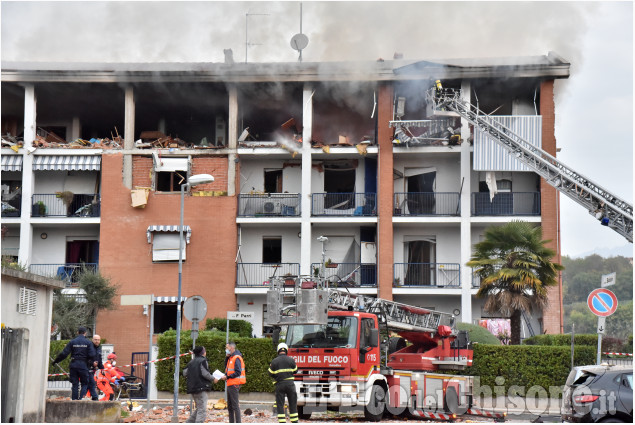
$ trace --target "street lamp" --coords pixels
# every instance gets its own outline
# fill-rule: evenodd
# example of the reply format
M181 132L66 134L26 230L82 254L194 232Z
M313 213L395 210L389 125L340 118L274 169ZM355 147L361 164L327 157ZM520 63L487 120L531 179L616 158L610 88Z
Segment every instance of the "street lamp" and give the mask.
M214 177L209 174L197 174L189 177L186 183L181 185L180 221L179 234L178 287L176 335L176 355L175 362L174 385L173 415L170 422L178 423L178 404L180 357L180 342L181 320L181 301L183 248L184 210L184 206L185 190L197 185L214 182Z

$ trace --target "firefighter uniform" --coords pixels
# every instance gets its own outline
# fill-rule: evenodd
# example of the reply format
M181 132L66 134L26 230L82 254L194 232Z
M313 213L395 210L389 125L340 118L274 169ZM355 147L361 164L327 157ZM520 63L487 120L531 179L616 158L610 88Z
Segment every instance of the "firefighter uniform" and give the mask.
M278 423L285 423L286 419L284 407L285 405L285 397L287 398L290 416L290 420L293 424L298 422L297 397L294 381L294 374L297 370L297 365L292 357L287 356L288 349L285 343L278 344L278 356L272 361L268 370L271 377L275 379L275 394Z

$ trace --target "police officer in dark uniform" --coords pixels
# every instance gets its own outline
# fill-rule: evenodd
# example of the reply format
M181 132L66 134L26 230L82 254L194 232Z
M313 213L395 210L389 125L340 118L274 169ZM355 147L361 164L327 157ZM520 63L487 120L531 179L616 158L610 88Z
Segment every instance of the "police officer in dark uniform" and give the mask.
M71 357L69 376L72 386L71 400L80 400L85 396L88 390L88 384L89 362L93 367L97 362L95 361L96 353L95 348L92 342L85 337L87 329L81 325L78 329L78 336L69 342L58 356L54 359L53 364L58 363L66 358L70 353ZM78 388L81 382L81 394Z
M286 423L286 418L284 410L286 396L288 403L290 420L293 424L298 422L297 397L294 381L294 374L297 370L297 366L293 358L288 356L288 346L284 343L280 343L277 348L278 356L272 361L268 370L271 377L275 379L275 393L278 423Z

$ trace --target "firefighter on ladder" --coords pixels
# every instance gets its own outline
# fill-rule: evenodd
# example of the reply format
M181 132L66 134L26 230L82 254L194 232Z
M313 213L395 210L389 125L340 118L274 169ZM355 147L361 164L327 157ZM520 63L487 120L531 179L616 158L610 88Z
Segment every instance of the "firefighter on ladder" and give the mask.
M297 366L293 358L288 356L288 346L284 343L280 343L277 348L278 356L272 361L268 370L271 377L275 379L275 405L277 409L277 417L279 423L286 423L285 406L285 395L288 401L290 421L293 423L298 423L297 396L294 381L294 374L297 370Z

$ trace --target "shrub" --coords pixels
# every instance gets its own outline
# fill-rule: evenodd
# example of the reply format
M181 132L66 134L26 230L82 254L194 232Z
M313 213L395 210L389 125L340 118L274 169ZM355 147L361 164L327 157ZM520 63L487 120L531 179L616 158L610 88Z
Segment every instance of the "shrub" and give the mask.
M249 338L253 336L252 331L252 325L250 322L242 320L229 320L229 331L238 333L240 337ZM209 330L216 329L225 332L227 325L227 318L207 318L205 325L205 329Z
M559 346L532 346L528 345L512 346L499 346L478 344L474 348L474 355L473 366L467 369L464 374L480 377L480 386L487 385L492 388L497 385L496 378L500 377L504 378L504 383L497 382L505 387L505 395L512 385L524 386L526 390L535 385L539 385L548 391L550 386L562 387L570 371L571 365L571 353L569 347ZM581 365L594 364L596 353L594 347L584 346L575 346L574 365Z
M69 372L70 362L70 355L65 359L58 364L60 367L53 365L53 361L58 354L61 353L64 348L70 340L51 340L50 343L50 355L48 367L48 374L55 374L62 373L62 368L65 372ZM69 379L68 375L49 377L48 380L55 381L63 381Z
M500 340L485 328L481 326L468 323L463 323L461 322L456 325L457 330L468 330L469 338L472 343L482 344L486 344L501 345Z
M523 341L523 344L528 345L555 346L571 346L571 335L557 334L555 335L537 335ZM628 353L632 352L632 338L630 344L616 338L608 336L603 336L602 341L602 352L622 352L626 349ZM593 347L597 349L597 334L580 334L574 336L574 341L575 345L588 346Z
M236 344L238 350L242 353L246 368L247 383L241 390L247 392L273 392L273 383L267 372L270 362L277 355L270 339L243 338L234 336L230 337ZM211 372L217 369L224 373L225 347L225 333L220 331L200 331L197 340L197 345L205 346L206 354ZM174 360L168 360L157 363L157 389L161 391L173 391L174 385ZM168 331L158 337L159 358L173 356L175 351L176 331ZM190 331L183 331L181 335L181 353L191 350L192 342ZM190 360L191 356L182 356L180 362L181 377L179 381L179 387L182 392L186 392L186 379L182 375L182 371ZM224 382L219 382L212 387L217 391L224 391Z

